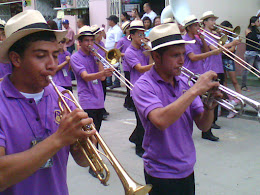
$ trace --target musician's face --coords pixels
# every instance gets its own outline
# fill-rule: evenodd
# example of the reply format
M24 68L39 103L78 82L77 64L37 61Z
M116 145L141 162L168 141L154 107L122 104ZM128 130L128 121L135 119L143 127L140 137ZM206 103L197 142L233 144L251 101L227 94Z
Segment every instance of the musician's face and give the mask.
M84 52L89 52L90 50L89 45L92 46L93 46L95 38L94 40L94 36L84 36L82 40L83 41L79 41L79 44L81 48Z
M40 92L45 87L50 84L47 78L48 75L54 76L56 72L58 63L58 58L59 50L57 41L52 42L50 41L37 41L29 44L28 48L24 52L23 56L21 56L15 52L10 52L9 56L12 63L15 67L14 70L15 76L18 76L19 80L19 86L21 86L23 92L34 93Z
M195 23L191 25L187 28L189 28L189 32L191 32L191 33L196 35L197 33L198 35L198 31L200 28L199 23Z
M216 18L208 18L208 20L204 21L205 26L210 29L213 30L215 29L214 24L215 26Z
M180 69L183 65L184 64L185 48L185 44L178 44L180 45L169 46L167 50L160 56L158 53L154 55L153 53L153 55L154 61L155 59L156 66L159 65L158 68L162 71L167 75L171 77L172 76L177 76L181 74L181 69Z
M136 44L141 46L142 42L142 38L143 40L145 38L144 31L145 30L138 30L133 34L131 34L132 41L136 43Z

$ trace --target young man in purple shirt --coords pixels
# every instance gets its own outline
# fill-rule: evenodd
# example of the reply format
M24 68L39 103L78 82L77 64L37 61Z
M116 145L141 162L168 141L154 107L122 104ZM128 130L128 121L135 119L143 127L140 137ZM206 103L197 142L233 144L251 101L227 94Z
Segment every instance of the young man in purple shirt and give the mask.
M130 23L130 31L131 45L126 49L125 56L125 60L129 68L130 72L130 82L134 85L135 83L143 73L149 70L153 65L154 64L149 64L150 60L150 55L147 56L143 53L147 50L142 46L142 41L145 37L144 32L145 31L143 23L141 20L136 20ZM143 155L144 151L142 147L143 136L144 134L144 129L141 122L135 107L134 108L136 120L136 126L133 132L129 138L130 142L135 143L136 145L136 154L141 157Z
M96 63L95 55L91 51L91 47L93 47L95 36L90 26L84 26L79 30L79 34L75 36L75 39L78 39L80 47L79 51L75 53L71 56L71 65L76 77L79 102L82 107L88 114L93 120L97 131L99 131L101 126L103 116L104 102L104 95L102 87L101 80L105 80L107 76L112 76L112 68L104 69L103 64L99 63ZM90 167L89 172L94 176L96 175Z
M219 85L219 83L212 81L217 78L217 74L211 71L201 75L196 84L191 87L187 84L187 79L179 76L181 73L181 68L184 64L185 48L185 44L190 43L194 43L194 41L186 41L182 39L179 29L177 24L164 24L154 27L150 34L150 38L152 46L152 56L155 62L154 67L139 78L136 82L132 93L134 102L145 130L143 145L145 152L143 156L146 183L153 186L150 195L172 194L177 195L185 194L186 195L195 195L194 172L194 166L196 159L196 154L194 144L192 139L193 125L193 120L201 131L206 131L211 126L213 119L213 107L204 106L199 96L203 94L210 89ZM218 92L213 95L220 95Z
M122 24L122 30L125 36L122 37L118 42L116 46L116 48L120 50L121 51L122 59L122 65L125 76L125 78L129 80L130 82L130 76L129 67L126 62L125 57L124 57L126 49L131 45L131 41L129 38L130 33L129 31L130 23L131 22L127 21ZM132 97L131 99L130 92L130 91L128 87L126 87L127 91L127 95L125 98L124 107L128 109L126 110L133 111L134 111Z
M59 65L58 63L57 71L54 77L53 78L54 82L59 86L61 86L66 89L70 90L72 93L72 86L70 70L70 58L71 54L67 51L65 51L65 44L66 40L65 38L59 42L59 52L58 59Z
M5 30L7 38L0 46L0 57L1 61L5 62L9 60L13 66L13 70L12 74L6 75L4 79L0 84L0 190L2 195L18 195L22 194L41 195L51 194L60 195L68 195L68 189L66 181L66 175L68 156L70 151L76 162L82 166L89 166L80 149L74 145L77 140L84 140L95 133L95 130L88 132L82 131L83 126L91 124L92 121L84 111L77 109L70 113L65 110L62 114L59 108L58 101L59 97L47 77L55 74L58 63L58 43L65 35L66 31L60 31L50 30L44 18L39 11L33 10L29 10L20 13L11 18L7 23ZM74 109L76 105L73 105L68 101L69 106ZM60 87L59 90L65 90Z
M193 72L197 74L202 74L206 72L206 68L204 67L205 63L204 63L207 58L213 55L221 56L222 49L216 49L210 50L207 43L204 38L204 36L198 36L198 30L200 29L199 22L197 19L194 15L189 15L184 21L185 26L184 26L187 32L183 37L183 39L188 41L191 40L196 40L195 44L189 44L185 45L185 51L186 49L184 66ZM212 141L217 141L219 138L213 135L211 131L211 130L207 132L202 132L202 138L211 140Z

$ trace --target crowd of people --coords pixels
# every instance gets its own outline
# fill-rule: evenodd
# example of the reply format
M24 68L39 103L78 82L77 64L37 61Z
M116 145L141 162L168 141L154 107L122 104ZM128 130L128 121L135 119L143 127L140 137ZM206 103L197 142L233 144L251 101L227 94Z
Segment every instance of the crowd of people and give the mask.
M170 18L161 24L161 20L151 8L150 4L146 3L143 8L146 13L141 17L137 9L132 10L132 22L127 12L121 15L122 25L117 16L112 15L107 18L109 28L106 33L104 26L86 26L81 18L77 23L79 30L77 34L73 32L67 19L61 21L65 30L59 30L53 21L46 22L40 11L30 10L17 14L6 22L0 20L0 79L0 194L23 194L29 192L36 195L54 194L67 195L68 191L66 180L66 169L69 153L71 153L76 163L87 168L89 163L84 156L84 152L78 147L78 143L84 144L88 137L98 149L98 144L94 135L101 130L102 121L110 114L105 110L106 89L121 87L118 73L114 71L122 68L125 76L134 86L132 91L128 88L123 107L135 113L136 126L128 140L136 145L136 154L143 158L145 182L153 185L150 195L173 194L195 194L194 167L196 160L196 153L192 137L193 121L202 132L202 138L215 141L220 139L212 134L212 129L222 128L216 124L220 109L216 102L207 105L200 97L208 91L216 88L221 84L226 84L227 74L231 79L236 91L248 90L247 81L248 69L243 70L243 79L241 88L236 80L234 60L223 55L223 49L216 44L219 40L215 37L223 34L230 35L222 46L234 53L241 42L224 31L215 29L215 23L218 18L212 11L204 12L199 21L193 14L184 19L183 26L174 22L174 18ZM259 17L252 16L245 34L251 46L246 46L245 60L260 70L259 46L260 40ZM66 89L72 92L73 74L77 82L78 99L82 109L77 108L72 102L65 100L73 111L60 110L58 102L59 96L50 82L49 76L53 77L54 82L60 91ZM121 61L110 60L113 67L103 65L107 50L120 49ZM188 83L188 79L182 75L182 66L200 75L194 84ZM238 103L231 97L225 97L217 90L212 90L212 98L225 98L232 104ZM97 172L89 167L89 172L93 177L97 177ZM232 24L224 20L221 25L232 28ZM82 132L82 126L89 127L93 123L95 127ZM229 113L228 118L234 117L234 113Z

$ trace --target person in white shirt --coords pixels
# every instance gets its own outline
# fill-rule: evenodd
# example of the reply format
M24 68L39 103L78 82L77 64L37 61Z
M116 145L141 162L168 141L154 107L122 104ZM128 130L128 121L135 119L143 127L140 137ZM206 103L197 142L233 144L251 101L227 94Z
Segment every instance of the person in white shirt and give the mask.
M119 19L117 16L113 15L111 15L111 16L107 18L108 22L108 24L110 27L107 32L106 35L106 41L105 46L107 50L110 50L116 47L117 42L120 40L123 35L123 33L121 29L117 23L118 23ZM112 83L112 77L107 77L107 86L111 86L109 87L112 88L120 87L120 80L117 78L116 77L114 83Z
M152 20L150 21L154 21L154 19L157 15L151 8L150 4L149 3L145 3L143 7L143 9L145 12L145 13L141 19L143 20L144 17L148 17Z

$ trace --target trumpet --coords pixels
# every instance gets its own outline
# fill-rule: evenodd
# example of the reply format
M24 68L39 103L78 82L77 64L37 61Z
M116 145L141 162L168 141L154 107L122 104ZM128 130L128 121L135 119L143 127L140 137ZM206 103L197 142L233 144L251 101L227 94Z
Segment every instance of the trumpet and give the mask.
M98 60L102 63L105 68L109 68L110 67L114 70L113 74L130 90L132 90L132 86L133 87L135 86L121 74L118 70L101 55L90 45L89 46L90 50L95 54ZM110 59L112 62L116 62L117 60L118 59L114 59L110 58ZM121 52L119 51L120 52L120 56L121 56Z
M227 101L223 99L219 98L215 99L211 96L211 92L209 90L206 94L202 95L202 100L205 104L209 105L214 101L218 103L219 105L232 112L236 114L242 114L244 110L244 108L246 104L249 105L257 111L257 116L260 123L260 103L245 96L236 92L236 91L230 89L222 85L221 84L218 88L220 91L236 99L241 103L239 103L240 107L240 111L239 112L235 109L234 105L231 104ZM184 67L182 67L181 71L184 76L188 77L188 82L191 87L190 81L191 82L196 83L196 82L199 77L199 75L194 73L188 69Z
M110 176L110 172L100 155L103 154L109 161L115 170L119 178L123 185L126 195L145 195L151 190L152 186L148 184L144 186L134 181L128 174L121 165L100 135L97 131L94 135L98 142L104 153L98 150L88 137L84 147L78 140L77 143L80 149L83 153L88 162L89 162L90 166L96 174L98 179L100 180L102 184L106 186ZM70 112L72 111L67 103L65 99L74 103L76 107L83 110L71 91L67 90L60 92L56 85L53 81L51 76L47 76L59 97L58 104L61 111L66 109ZM82 127L82 131L88 131L96 128L92 123L91 125L86 126ZM65 96L66 93L69 97Z

